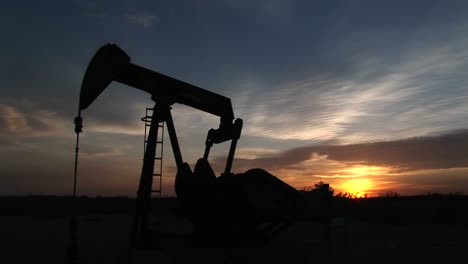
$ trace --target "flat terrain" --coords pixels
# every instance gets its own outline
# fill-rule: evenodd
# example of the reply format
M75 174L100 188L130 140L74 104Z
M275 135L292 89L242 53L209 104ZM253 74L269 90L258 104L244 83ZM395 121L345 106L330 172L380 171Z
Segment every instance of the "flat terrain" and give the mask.
M422 225L373 224L355 220L336 221L332 228L333 245L329 248L322 240L322 229L318 223L299 223L293 226L268 243L252 241L237 247L225 248L213 248L195 247L182 238L166 240L162 250L130 250L128 243L131 217L124 214L89 214L79 218L78 247L78 263L251 263L468 263L468 228L463 226L453 227L446 225ZM68 219L63 216L52 215L46 216L9 216L1 215L0 220L0 263L66 263L66 250L68 242ZM179 233L190 233L190 224L169 215L162 219L162 228L168 231Z

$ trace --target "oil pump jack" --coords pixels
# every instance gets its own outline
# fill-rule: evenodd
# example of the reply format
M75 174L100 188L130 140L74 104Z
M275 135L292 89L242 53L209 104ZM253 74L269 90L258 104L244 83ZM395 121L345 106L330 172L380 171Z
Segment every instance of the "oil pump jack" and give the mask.
M283 217L286 211L291 212L296 211L300 199L296 190L263 170L255 169L236 175L231 173L237 142L240 137L243 124L241 119L235 119L230 98L223 96L137 65L130 62L130 58L122 49L112 44L106 44L99 49L90 62L84 76L80 92L79 113L89 107L108 85L114 81L136 88L150 94L155 103L152 115L149 119L150 125L137 194L136 209L133 222L131 239L134 244L147 243L150 236L149 217L155 155L159 130L161 121L166 123L177 169L175 184L175 191L181 207L193 225L194 233L199 235L214 234L235 234L242 230L248 232L267 217L272 217L271 211L278 212L279 206L284 210L279 213ZM171 113L171 106L177 103L185 105L220 117L219 128L208 130L203 158L199 159L192 171L188 163L184 162L178 141ZM213 145L231 140L230 147L224 171L221 176L216 177L208 161L210 150ZM269 202L260 201L270 198ZM260 212L264 212L262 216L260 221ZM264 190L269 190L270 196Z

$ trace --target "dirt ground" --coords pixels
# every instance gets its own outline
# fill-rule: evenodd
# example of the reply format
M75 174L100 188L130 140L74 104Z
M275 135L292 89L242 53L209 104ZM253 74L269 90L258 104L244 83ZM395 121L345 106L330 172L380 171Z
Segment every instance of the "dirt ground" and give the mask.
M194 247L182 239L165 240L166 244L162 250L131 250L128 244L130 229L131 217L122 215L93 215L79 217L78 248L78 263L251 263L407 263L468 263L468 228L458 227L424 226L407 226L372 224L347 220L335 222L332 228L332 247L322 241L322 227L316 223L299 223L293 226L268 243L252 241L237 247L223 248ZM64 217L0 216L0 263L67 263L66 252L68 241L68 219ZM163 230L176 233L190 233L190 223L167 218L162 221Z

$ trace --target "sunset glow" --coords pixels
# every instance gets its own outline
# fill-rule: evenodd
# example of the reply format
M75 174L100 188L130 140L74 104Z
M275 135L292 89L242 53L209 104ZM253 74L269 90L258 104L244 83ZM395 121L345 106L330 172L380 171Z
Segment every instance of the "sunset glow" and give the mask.
M376 177L388 175L391 173L391 168L387 167L379 166L354 165L344 169L338 170L334 176L335 180L332 185L336 187L337 192L348 193L360 197L365 194L370 195L375 195L376 184L372 177Z
M357 176L376 175L382 175L390 173L390 169L386 167L374 166L356 165L351 167L340 171L341 173L348 174L352 176Z
M1 79L0 104L0 193L4 195L43 194L70 194L74 164L75 136L73 123L79 101L80 89L88 64L98 48L108 43L116 44L130 56L133 63L223 96L230 99L230 106L186 95L204 107L175 103L171 111L183 160L193 168L205 149L207 131L220 126L220 116L211 114L205 107L233 107L233 116L244 121L232 168L233 173L242 173L260 167L298 189L310 188L320 181L327 183L337 192L366 193L372 197L391 190L407 196L434 192L468 192L468 60L468 2L458 1L456 6L443 2L414 4L372 1L358 8L346 1L189 1L149 1L143 6L116 1L75 1L61 1L58 7L45 8L40 0L25 5L15 0L2 6L4 24L9 28L4 33ZM79 149L79 193L85 195L135 195L142 169L145 108L154 106L151 95L137 88L120 83L116 78L89 108L82 110L83 126ZM168 133L164 133L164 195L174 196L174 179L177 171ZM213 147L210 152L210 163L218 177L225 169L229 146L227 142Z
M351 180L345 181L341 184L337 186L342 192L345 192L350 193L359 197L367 193L369 194L371 189L374 185L371 179L351 179Z

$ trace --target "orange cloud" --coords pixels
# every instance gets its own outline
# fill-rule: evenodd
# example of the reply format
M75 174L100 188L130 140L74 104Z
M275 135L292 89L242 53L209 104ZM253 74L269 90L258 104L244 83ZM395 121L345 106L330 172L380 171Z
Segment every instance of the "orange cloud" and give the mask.
M24 133L29 132L33 129L29 125L26 116L15 108L11 106L0 104L0 120L1 128L5 130L6 132L11 133Z
M234 161L234 171L242 172L252 168L263 168L299 189L311 186L317 181L322 180L331 184L337 191L352 192L364 192L375 195L386 190L392 190L404 193L418 193L430 191L452 191L468 190L468 179L459 177L460 170L468 175L468 145L468 131L460 131L438 136L414 138L401 140L349 145L314 146L295 148L280 152L263 153L254 149L247 149L241 150L242 156ZM212 162L213 166L220 171L225 162L225 157L217 157ZM248 151L254 153L249 156Z

